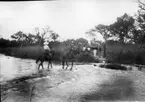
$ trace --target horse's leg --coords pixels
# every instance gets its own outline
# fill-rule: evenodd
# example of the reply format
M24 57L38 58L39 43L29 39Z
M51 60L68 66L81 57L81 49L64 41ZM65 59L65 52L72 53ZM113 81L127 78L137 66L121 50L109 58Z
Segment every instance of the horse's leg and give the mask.
M65 63L64 59L63 61L62 59L62 69L64 69Z
M68 67L69 66L68 61L66 61L66 71Z
M39 72L40 70L40 65L39 63L38 70Z
M49 62L52 69L52 60L50 58Z
M51 68L53 68L52 63L53 62L50 62L51 66Z
M38 71L40 71L40 67L41 65L43 69L43 67L42 63L40 63L38 67Z
M72 70L74 61L72 59L71 69L69 70Z
M43 64L43 62L41 62L42 69L44 69Z
M48 71L49 69L50 64L49 66L50 63L48 55L45 59L48 61L48 67L47 65Z
M49 60L48 62L48 71L50 69L49 67L50 65L52 69L52 64Z
M48 67L47 67L49 71L49 64L50 64L48 60Z

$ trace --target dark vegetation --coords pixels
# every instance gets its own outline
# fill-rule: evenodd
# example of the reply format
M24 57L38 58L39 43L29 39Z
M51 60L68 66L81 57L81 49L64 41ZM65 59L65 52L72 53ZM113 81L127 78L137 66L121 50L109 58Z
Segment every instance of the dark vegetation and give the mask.
M75 60L79 62L91 62L95 61L92 55L92 52L86 52L82 50L84 46L88 47L88 41L85 39L81 38L79 39L75 39L77 40L71 39L69 39L65 41L59 42L61 41L54 41L49 43L50 48L53 48L55 55L54 53L53 61L56 62L60 62L61 58L61 56L69 50L71 42L74 41L74 48L80 52L82 52L78 55L77 55ZM35 59L44 52L43 45L43 41L41 45L37 44L37 42L32 44L22 45L18 41L14 41L17 43L12 46L11 45L7 45L13 41L2 39L0 39L0 45L3 44L7 46L1 46L0 49L0 53L21 58L26 58Z
M97 35L97 33L100 33L103 37L105 41L104 45L105 45L104 50L106 50L105 52L105 56L108 61L108 62L115 63L119 63L134 64L132 63L141 64L145 64L145 25L145 5L144 0L138 0L139 8L138 12L133 16L131 16L125 13L125 14L120 17L117 18L115 22L109 25L99 24L94 27L87 32L85 33L88 35L92 38L93 38L92 42L95 42ZM109 41L112 40L114 41Z
M112 69L119 70L127 70L127 68L126 67L119 64L110 63L108 64L103 64L99 65L99 67L104 68Z
M107 58L109 63L116 63L131 64L145 64L145 56L144 58L145 54L145 50L144 48L140 48L140 44L124 44L116 43L110 42L112 43L107 43L107 47L106 47L107 49L106 54L107 52L106 57Z

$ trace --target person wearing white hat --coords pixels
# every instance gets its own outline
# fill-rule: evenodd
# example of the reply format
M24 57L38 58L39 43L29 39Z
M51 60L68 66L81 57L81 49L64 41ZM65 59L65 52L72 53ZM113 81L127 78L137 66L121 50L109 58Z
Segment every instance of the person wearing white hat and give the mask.
M48 45L49 45L49 42L45 41L44 44L43 49L44 47L44 54L45 56L49 56L50 49Z
M50 50L49 46L48 45L49 43L48 42L44 42L44 50Z

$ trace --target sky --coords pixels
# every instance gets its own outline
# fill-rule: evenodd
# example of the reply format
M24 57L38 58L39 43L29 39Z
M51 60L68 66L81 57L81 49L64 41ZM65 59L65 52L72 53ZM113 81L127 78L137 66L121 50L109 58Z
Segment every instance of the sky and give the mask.
M107 25L112 23L115 22L116 18L121 16L125 13L127 13L132 16L137 12L138 8L137 0L55 0L49 1L45 0L47 1L40 1L10 2L0 2L0 35L4 38L9 39L11 35L19 31L23 31L25 33L35 33L35 27L44 28L48 26L49 26L51 30L52 30L60 35L60 40L71 39L69 38L74 38L74 39L82 37L87 39L89 37L84 33L86 32L90 29L99 24L105 24ZM99 35L97 36L98 40L102 39L103 38Z

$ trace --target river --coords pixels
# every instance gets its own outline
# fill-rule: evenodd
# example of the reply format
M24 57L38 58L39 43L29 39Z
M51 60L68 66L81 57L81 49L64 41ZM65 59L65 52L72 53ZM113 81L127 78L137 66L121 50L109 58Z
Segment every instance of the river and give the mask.
M29 59L24 59L12 57L0 54L0 78L1 76L0 81L5 81L3 80L7 81L5 80L10 80L16 77L22 76L33 73L36 73L38 65L37 67L37 63L36 65L35 60Z
M28 92L20 92L16 91L8 92L7 97L4 101L5 102L84 102L111 101L120 101L131 101L129 102L138 101L145 101L145 73L144 71L132 70L128 71L114 70L102 68L97 67L99 66L87 65L88 64L84 65L75 65L72 71L66 70L61 69L61 65L55 65L52 67L54 68L49 71L44 70L44 72L48 73L49 74L45 77L37 78L33 80L35 88L34 94L31 98ZM0 55L0 78L1 82L4 81L29 74L37 73L38 72L37 67L38 67L34 60L28 59L23 59L2 55ZM20 89L26 88L26 90L29 86L27 82L23 83L20 85L19 83ZM43 67L47 68L47 63L45 62Z

